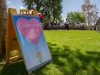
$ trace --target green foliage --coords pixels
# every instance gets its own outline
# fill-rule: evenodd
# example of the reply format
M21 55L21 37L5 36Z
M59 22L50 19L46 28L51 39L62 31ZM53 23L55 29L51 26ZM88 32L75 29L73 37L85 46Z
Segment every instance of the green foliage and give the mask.
M29 9L33 9L38 11L39 12L43 13L44 17L43 16L43 20L49 20L47 19L51 20L56 21L61 21L61 17L60 19L61 15L60 15L62 12L62 4L61 6L62 0L22 0L24 5Z
M71 12L67 14L68 21L73 24L78 23L84 23L85 21L85 16L79 12Z
M21 54L20 50L15 50L10 52L10 57L13 57Z
M34 71L29 75L100 75L100 41L100 33L90 30L69 30L71 31L63 30L45 30L44 32L48 46L50 50L52 57L53 61L46 65ZM0 75L27 75L27 73L25 69L25 65L24 65L23 61L19 61L17 62L13 62L8 64L2 65L0 65Z

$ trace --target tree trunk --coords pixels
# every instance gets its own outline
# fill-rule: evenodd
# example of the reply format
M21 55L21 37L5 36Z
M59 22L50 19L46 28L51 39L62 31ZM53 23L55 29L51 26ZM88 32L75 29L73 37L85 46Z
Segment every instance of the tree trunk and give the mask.
M6 38L5 37L6 33L7 19L7 7L6 0L0 0L0 54L4 55L5 53L5 48L6 50L5 46Z

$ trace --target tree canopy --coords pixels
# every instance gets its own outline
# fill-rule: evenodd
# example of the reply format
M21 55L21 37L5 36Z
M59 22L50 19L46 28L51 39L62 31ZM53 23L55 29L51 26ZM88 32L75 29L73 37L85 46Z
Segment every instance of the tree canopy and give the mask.
M67 14L67 18L69 22L69 23L73 24L78 23L84 23L85 21L85 16L79 12L70 12Z
M98 18L98 12L99 14L96 4L92 4L91 5L90 0L84 0L84 4L82 4L81 9L82 7L82 12L84 15L86 19L86 24L87 22L89 29L90 27L93 23L95 24Z
M62 12L62 6L61 2L62 4L62 0L22 0L22 1L25 7L26 5L27 9L30 9L28 10L32 9L37 10L39 12L43 13L43 17L44 15L43 20L47 20L48 19L54 21L59 21L57 20L61 21L61 15L60 15Z

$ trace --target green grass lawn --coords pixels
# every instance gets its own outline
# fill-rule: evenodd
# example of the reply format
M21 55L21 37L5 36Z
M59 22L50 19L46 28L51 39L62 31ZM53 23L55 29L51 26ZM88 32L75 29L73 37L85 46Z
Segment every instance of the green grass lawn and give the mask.
M40 68L35 71L33 71L31 75L100 75L100 33L92 30L68 30L45 30L44 32L48 46L50 50L52 57L53 60L51 62L44 66ZM23 61L16 61L18 62L13 62L8 64L2 65L0 65L0 75L27 75L27 70L26 72L25 66Z

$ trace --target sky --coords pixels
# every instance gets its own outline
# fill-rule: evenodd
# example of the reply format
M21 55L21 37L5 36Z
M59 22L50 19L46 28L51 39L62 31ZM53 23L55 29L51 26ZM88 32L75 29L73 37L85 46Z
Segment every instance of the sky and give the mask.
M67 13L70 12L74 12L78 11L81 12L82 11L81 6L83 3L84 5L84 0L63 0L62 5L63 9L62 7L62 14L61 15L63 20L65 20L67 16ZM18 13L19 13L19 10L26 7L23 6L22 0L6 0L7 2L7 7L10 8L16 8ZM98 9L98 13L99 11L98 16L100 16L100 0L90 0L91 5L92 4L96 4Z

